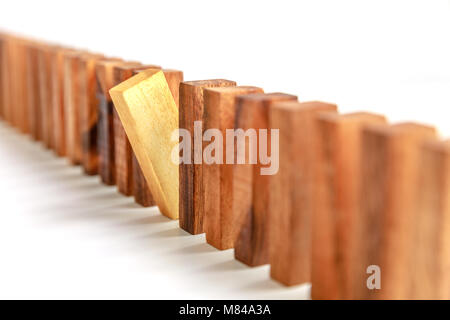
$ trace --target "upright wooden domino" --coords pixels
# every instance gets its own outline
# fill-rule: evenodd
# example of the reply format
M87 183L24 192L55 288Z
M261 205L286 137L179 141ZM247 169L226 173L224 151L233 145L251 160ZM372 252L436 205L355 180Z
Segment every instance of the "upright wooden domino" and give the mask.
M212 159L203 159L202 172L202 192L203 208L205 213L204 222L204 229L206 233L206 239L209 244L220 250L233 248L238 230L238 218L239 211L233 208L234 190L234 181L240 177L235 177L234 154L233 150L227 154L228 149L224 148L225 141L234 147L234 137L229 142L226 133L227 129L235 129L236 106L235 101L239 95L262 93L262 89L256 87L240 86L232 87L205 88L203 92L204 101L203 120L203 128L207 137L210 141L204 143L204 153ZM221 138L217 137L213 131L213 135L207 134L212 130L220 130ZM208 147L210 143L214 148ZM214 161L209 163L204 161Z
M146 181L141 168L133 151L132 152L132 174L133 192L136 203L137 203L145 207L147 207L155 205L155 202L148 185ZM169 69L163 69L163 72L177 107L179 107L179 90L180 84L183 80L183 72L181 71ZM141 69L138 69L133 72L134 75L145 70L145 68Z
M97 94L96 67L97 61L104 58L101 54L85 54L80 56L78 62L79 92L80 96L79 101L78 115L79 121L78 125L79 127L78 132L81 145L81 163L85 173L89 175L94 175L98 173L97 131L98 115L99 102L96 95Z
M186 130L190 133L191 143L191 163L181 163L179 166L179 184L180 188L179 201L180 207L179 218L180 228L192 234L199 234L204 232L204 225L203 220L204 216L204 212L202 208L203 202L202 197L202 166L201 162L202 154L201 148L202 142L202 130L194 132L194 121L202 121L203 115L203 88L236 86L234 81L219 79L213 80L189 81L180 83L179 128ZM197 140L197 144L193 143Z
M114 152L116 176L116 182L119 192L127 196L131 196L133 192L132 171L132 149L122 124L116 110L114 108L113 113L114 137ZM115 66L113 72L114 86L119 84L132 76L134 70L143 68L141 64L132 65L119 65ZM160 66L147 66L145 67L160 69Z
M315 198L320 195L323 184L323 177L320 176L318 158L318 150L320 150L320 143L317 117L321 114L327 112L336 112L336 105L320 102L281 102L273 105L270 115L271 129L279 129L279 169L278 173L270 177L269 207L271 228L270 233L270 273L272 278L287 286L300 284L311 281L311 274L312 220L315 213Z
M159 70L151 69L142 72L114 87L110 91L114 104L146 179L156 203L163 214L172 219L178 219L178 165L172 155L178 147L178 141L172 139L178 128L178 109L169 88L163 72Z
M39 47L39 43L33 43L28 46L26 54L26 66L27 97L28 115L29 127L29 131L31 136L34 140L38 141L42 139L41 116L42 113L41 108L41 104L39 82L40 72L39 74L38 58L39 52L38 54Z
M336 113L329 113L321 115L318 121L320 145L319 166L320 174L324 179L324 186L321 190L321 194L315 197L313 220L312 268L311 291L312 299L353 299L351 291L354 274L352 268L355 257L355 245L358 240L355 231L355 225L359 223L359 201L361 157L361 147L362 129L369 124L378 124L385 123L386 119L379 115L361 112L341 115Z
M0 119L4 119L4 91L3 93L4 87L3 73L4 63L4 59L5 43L4 45L5 39L5 35L1 33L0 34Z
M362 163L360 189L361 205L359 221L356 227L358 237L354 270L355 278L353 282L354 299L407 299L411 297L411 289L413 253L414 249L413 239L415 211L418 205L420 152L420 147L425 140L434 139L436 134L433 128L412 123L403 123L389 126L385 125L372 125L363 129L362 144Z
M431 141L424 143L421 148L420 155L419 191L417 195L418 199L418 204L414 220L415 224L414 234L413 267L412 299L450 299L450 275L448 271L450 267L450 140L445 142Z
M269 263L269 235L270 219L268 210L269 190L269 175L263 175L262 172L267 165L263 163L262 155L272 155L273 160L277 158L276 149L271 150L271 135L269 115L272 104L283 101L297 101L297 96L281 93L245 95L237 98L236 109L236 127L246 131L255 130L256 139L253 143L255 155L253 161L248 158L245 165L239 164L234 167L234 173L233 210L236 217L235 226L236 231L234 247L236 259L250 266L257 266ZM252 151L249 144L245 150L248 157ZM266 144L262 139L265 130L267 140ZM265 147L267 152L262 152Z
M97 97L99 100L98 119L97 128L97 144L99 160L99 172L102 182L108 185L114 185L116 182L115 157L114 144L114 127L113 114L114 106L109 91L114 85L114 75L113 71L115 66L124 64L124 62L119 60L101 60L96 64Z

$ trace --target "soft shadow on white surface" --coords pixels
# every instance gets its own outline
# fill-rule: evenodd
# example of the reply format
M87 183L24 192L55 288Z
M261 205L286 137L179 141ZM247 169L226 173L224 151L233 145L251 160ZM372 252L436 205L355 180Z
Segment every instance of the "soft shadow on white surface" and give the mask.
M249 268L234 259L233 250L219 251L205 243L204 235L192 236L180 229L177 221L173 221L161 215L156 207L143 208L135 204L132 198L120 195L114 187L108 187L100 183L98 176L89 177L83 174L80 167L70 166L66 159L58 158L50 151L0 121L0 194L2 204L0 218L0 298L77 298L220 299L308 299L310 290L309 284L287 288L269 279L269 266Z

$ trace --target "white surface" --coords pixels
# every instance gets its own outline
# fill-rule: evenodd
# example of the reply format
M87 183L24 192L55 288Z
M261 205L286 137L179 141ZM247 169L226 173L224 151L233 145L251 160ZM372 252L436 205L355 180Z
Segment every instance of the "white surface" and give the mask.
M281 91L298 95L301 100L323 100L337 103L342 111L366 110L386 114L393 121L414 120L436 125L446 137L450 136L450 4L449 0L397 1L226 1L116 1L34 1L14 0L0 4L0 28L24 34L121 57L183 70L186 80L226 77L241 84L262 86L266 91ZM131 199L119 196L114 189L102 186L96 177L82 176L79 168L67 166L64 159L55 159L49 152L0 126L0 198L2 202L0 220L0 297L72 298L304 298L308 296L308 286L286 290L268 279L268 268L249 269L232 260L232 251L219 252L206 245L203 236L188 236L177 228L177 223L160 216L155 209L141 209L134 205Z
M192 236L178 228L178 223L162 216L156 208L142 208L135 204L132 198L119 195L114 187L107 187L99 182L99 176L89 177L82 174L80 167L69 166L65 159L55 157L52 153L0 121L0 298L49 298L64 299L68 298L205 299L300 299L309 297L309 285L286 288L269 279L268 267L249 268L233 259L233 250L219 251L205 243L204 235Z

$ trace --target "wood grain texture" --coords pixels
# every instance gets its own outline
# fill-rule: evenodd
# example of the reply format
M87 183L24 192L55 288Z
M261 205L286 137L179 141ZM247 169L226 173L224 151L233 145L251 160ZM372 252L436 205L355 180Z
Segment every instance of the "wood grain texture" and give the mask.
M318 156L320 148L320 143L317 117L321 114L327 112L336 112L336 105L320 102L281 102L273 105L270 116L271 129L279 129L279 170L277 174L270 177L270 199L269 204L271 229L270 234L270 253L271 277L285 285L296 285L311 281L312 220L316 209L314 205L316 197L320 197L323 180L318 169Z
M412 258L413 247L414 213L417 207L418 178L420 146L424 140L433 139L436 134L433 128L412 123L404 123L390 126L386 125L372 125L363 129L362 144L362 161L360 191L361 202L360 221L357 226L357 242L356 255L359 259L355 260L353 290L355 299L407 299L411 298ZM368 290L367 281L370 275L366 273L367 268L372 265L380 266L381 274L381 289Z
M204 232L204 224L203 222L204 212L202 208L203 202L202 197L202 164L194 164L194 152L195 148L194 143L194 121L202 121L203 115L203 89L206 88L235 86L236 82L222 79L214 79L212 80L189 81L180 83L179 126L180 129L186 129L191 135L191 154L192 158L190 164L183 163L179 165L179 180L180 192L179 196L180 210L179 214L180 220L180 228L192 234L199 234ZM195 140L201 143L202 137L198 135ZM197 157L202 157L201 150Z
M53 120L53 127L52 132L54 145L54 149L57 155L62 156L66 155L66 129L65 104L65 98L64 91L65 87L64 66L64 57L70 49L61 47L55 47L51 54L51 91L52 95L51 100ZM38 108L40 108L39 104Z
M132 150L132 174L133 192L136 203L137 203L145 207L154 206L155 202L152 195L135 155ZM169 69L163 69L163 72L168 84L170 90L178 108L179 105L179 86L183 79L183 75L182 71L175 70ZM146 65L139 69L134 70L133 73L135 75L147 69L155 68L155 66L150 66Z
M39 85L40 111L41 135L43 144L48 148L52 148L54 145L52 130L53 131L52 99L53 95L52 90L51 65L51 52L54 48L49 45L40 45L38 52L38 61Z
M64 103L65 137L66 155L71 164L76 165L81 164L82 153L81 149L81 137L79 120L80 97L80 74L79 76L80 59L82 55L87 53L83 51L68 51L64 57Z
M116 110L114 108L113 112L114 134L114 144L116 176L116 182L119 192L127 196L133 195L133 184L132 177L133 179L132 162L132 149L120 119ZM129 65L123 65L115 66L113 71L114 85L117 85L134 75L134 71L143 68L150 68L161 69L157 66L143 66L139 64L136 65L133 64Z
M233 174L228 180L232 181L232 198L230 204L234 215L232 244L235 249L235 258L240 261L250 266L257 266L268 262L268 236L267 229L269 225L267 208L262 208L266 205L260 206L265 200L259 198L254 192L262 192L261 197L267 196L268 176L260 176L260 170L263 166L259 161L259 156L255 160L254 164L250 164L250 138L248 138L244 150L246 155L245 164L236 164L232 166ZM259 139L260 129L268 130L268 112L273 102L297 100L296 96L280 93L272 93L266 94L258 93L238 96L236 102L235 127L244 131L255 130L254 151L259 154ZM270 152L270 131L267 131L267 145ZM237 156L238 145L237 139L234 143Z
M97 96L99 103L97 129L98 129L97 133L98 165L99 172L102 182L108 185L114 185L116 182L115 156L114 145L114 125L113 114L114 106L109 91L114 85L114 73L113 71L115 66L124 64L124 62L119 60L99 60L96 66Z
M41 104L39 84L38 54L38 44L30 44L27 49L26 58L27 72L26 70L27 86L27 100L29 128L31 137L38 142L42 138L41 117Z
M4 119L5 118L4 113L4 81L3 76L5 48L5 40L6 36L4 34L0 33L0 119Z
M172 219L178 219L178 165L172 161L172 150L178 147L178 142L172 139L172 135L178 128L178 109L171 93L164 75L161 70L150 69L142 72L119 84L109 91L115 106L148 184L161 213Z
M224 147L218 156L219 150L215 149L214 154L219 162L209 163L202 162L202 192L203 206L205 214L203 218L204 230L206 233L206 239L209 244L220 250L233 248L238 230L236 213L239 212L233 209L234 164L226 164L226 150ZM203 123L203 130L215 129L220 131L223 139L222 143L217 141L211 137L211 142L203 142L203 149L206 154L210 143L219 143L220 148L226 143L226 129L234 129L235 123L236 106L235 101L236 97L240 95L255 93L263 93L262 89L255 87L240 86L234 87L205 88L203 92L204 98Z
M450 141L441 142L429 141L422 146L420 152L420 164L418 202L415 219L413 262L413 270L412 299L450 299L450 257Z
M355 233L355 226L359 221L359 200L361 157L361 139L363 127L369 124L381 124L386 122L385 118L379 115L361 112L341 115L334 113L325 114L319 117L320 143L319 174L324 177L324 187L320 197L316 197L314 205L316 209L313 220L312 277L312 299L352 299L351 289L354 278L353 264L355 252L354 245L358 240Z
M84 172L89 175L94 175L98 173L97 129L99 101L97 98L97 85L95 69L97 61L104 58L101 54L85 54L79 57L78 75L79 73L79 112L78 116L79 120L79 130L81 146L81 162Z

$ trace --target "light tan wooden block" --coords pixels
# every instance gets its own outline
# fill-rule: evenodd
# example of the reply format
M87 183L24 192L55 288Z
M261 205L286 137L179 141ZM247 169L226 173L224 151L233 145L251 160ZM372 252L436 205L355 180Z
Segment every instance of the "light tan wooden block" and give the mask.
M172 161L172 151L178 147L178 142L171 138L178 128L178 109L171 93L163 72L159 70L152 69L140 73L111 89L110 94L125 130L156 202L162 213L172 219L178 219L178 165Z

